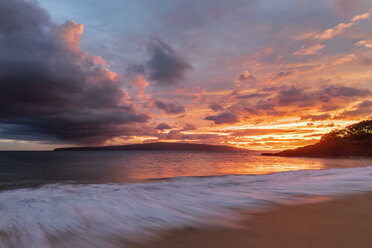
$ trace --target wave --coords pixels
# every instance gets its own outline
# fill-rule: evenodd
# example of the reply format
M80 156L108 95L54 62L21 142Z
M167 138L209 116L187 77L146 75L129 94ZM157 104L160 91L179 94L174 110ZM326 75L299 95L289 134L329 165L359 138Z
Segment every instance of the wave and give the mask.
M0 247L19 248L80 247L104 247L111 248L122 247L126 244L140 243L153 238L163 231L188 227L199 227L207 225L232 225L237 223L240 218L235 210L252 210L263 209L274 204L284 204L300 202L308 197L325 196L333 196L372 191L372 166L355 168L282 172L265 175L237 175L210 177L176 178L172 180L127 184L51 184L37 188L10 190L0 192Z

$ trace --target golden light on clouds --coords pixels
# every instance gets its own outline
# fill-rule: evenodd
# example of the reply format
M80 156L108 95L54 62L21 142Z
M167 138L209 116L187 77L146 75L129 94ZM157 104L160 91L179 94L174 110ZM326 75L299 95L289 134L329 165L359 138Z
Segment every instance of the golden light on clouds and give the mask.
M233 145L258 150L292 148L316 142L322 134L358 121L372 117L372 49L371 31L372 3L357 1L319 1L319 8L300 8L307 1L294 4L282 2L272 9L267 5L242 3L235 5L228 1L219 1L212 13L202 6L210 6L213 2L187 3L200 7L204 11L192 11L193 15L184 15L184 9L177 0L173 9L166 5L157 6L160 12L154 11L152 4L137 5L139 13L118 14L106 9L110 21L101 19L87 11L85 15L76 15L78 6L66 4L72 11L61 12L50 1L40 0L47 9L34 2L18 1L30 10L16 16L18 9L7 0L7 7L14 10L10 24L0 28L0 53L4 54L0 76L0 98L2 102L0 109L0 138L2 143L33 142L39 147L41 142L48 144L55 142L77 145L128 144L157 141L170 141ZM279 18L285 11L288 18ZM121 9L121 3L111 3ZM213 18L217 12L222 18ZM100 5L104 9L111 5Z

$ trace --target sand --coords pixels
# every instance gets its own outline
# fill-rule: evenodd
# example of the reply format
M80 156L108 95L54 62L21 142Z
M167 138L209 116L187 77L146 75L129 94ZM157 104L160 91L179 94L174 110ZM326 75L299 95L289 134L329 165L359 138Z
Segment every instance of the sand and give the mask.
M140 247L155 248L200 248L212 247L215 248L244 248L248 247L259 248L267 247L290 248L368 248L372 248L372 193L367 193L337 199L325 202L287 206L280 206L274 207L271 211L247 215L247 219L243 223L243 228L239 229L229 228L213 228L197 230L187 230L173 231L169 232L160 239L151 243L150 245Z

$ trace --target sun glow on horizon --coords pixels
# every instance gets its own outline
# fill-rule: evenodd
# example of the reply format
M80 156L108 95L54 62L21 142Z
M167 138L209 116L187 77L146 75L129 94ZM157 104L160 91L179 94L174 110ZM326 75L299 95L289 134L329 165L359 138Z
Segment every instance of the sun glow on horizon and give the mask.
M10 149L15 147L31 149L52 148L61 145L87 146L118 145L160 141L223 144L259 150L281 150L316 143L324 133L372 117L372 24L372 2L353 1L346 12L342 1L318 1L319 8L307 8L307 1L290 2L280 1L272 9L269 2L263 4L231 1L221 1L216 6L212 0L200 2L175 0L172 5L156 5L148 0L143 5L136 2L126 5L119 1L110 1L106 4L96 1L90 5L83 3L78 5L70 1L44 0L34 1L19 0L15 1L0 1L0 7L9 10L9 24L0 28L0 51L2 55L0 73L0 148ZM285 12L288 18L277 18ZM81 9L89 10L82 14Z

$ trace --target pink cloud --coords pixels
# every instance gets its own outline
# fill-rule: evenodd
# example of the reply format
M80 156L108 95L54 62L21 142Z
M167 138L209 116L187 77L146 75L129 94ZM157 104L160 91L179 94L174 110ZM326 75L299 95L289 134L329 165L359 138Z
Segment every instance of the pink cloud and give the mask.
M360 41L355 43L354 45L357 46L363 46L367 48L372 48L372 40L362 40Z
M317 45L308 46L310 47L301 46L300 50L299 50L295 52L294 51L294 55L303 56L311 55L319 53L319 51L323 49L326 46L319 44L315 44Z
M365 13L354 16L349 22L345 23L340 23L336 26L335 27L324 30L323 32L314 36L313 39L320 40L327 40L331 39L336 36L342 33L347 29L353 26L358 22L362 20L365 20L370 18L372 12L370 11Z
M354 22L350 22L348 23L341 23L334 27L329 29L327 29L321 33L314 36L314 39L321 40L327 40L331 39L336 36L342 33L346 29L356 24Z
M137 97L140 98L144 98L145 96L145 91L149 84L144 77L145 76L139 75L136 76L131 82L131 83L135 88L136 86L137 92Z
M365 20L370 18L371 14L372 11L369 12L368 12L358 15L354 16L351 20L352 22L356 22L361 20Z
M83 34L84 26L83 24L78 24L71 20L69 20L64 24L59 27L58 33L61 39L67 47L71 50L79 50L78 46L80 45L81 41L81 35Z

